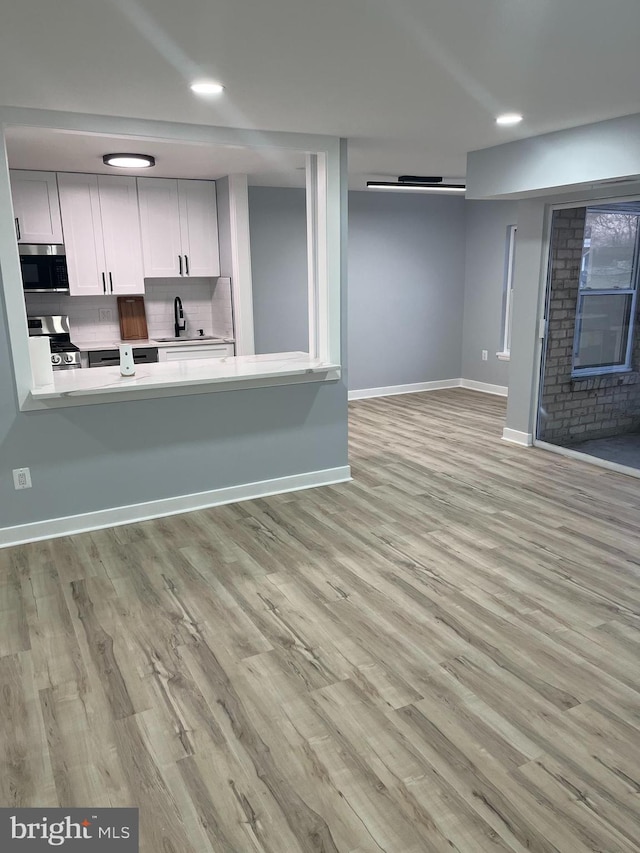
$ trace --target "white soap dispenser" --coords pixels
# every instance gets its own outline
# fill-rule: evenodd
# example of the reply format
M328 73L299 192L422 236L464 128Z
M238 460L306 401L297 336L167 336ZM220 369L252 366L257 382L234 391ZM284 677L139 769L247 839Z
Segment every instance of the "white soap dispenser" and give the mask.
M133 354L133 348L131 344L126 343L119 345L120 361L120 371L122 376L131 376L135 374L135 364Z

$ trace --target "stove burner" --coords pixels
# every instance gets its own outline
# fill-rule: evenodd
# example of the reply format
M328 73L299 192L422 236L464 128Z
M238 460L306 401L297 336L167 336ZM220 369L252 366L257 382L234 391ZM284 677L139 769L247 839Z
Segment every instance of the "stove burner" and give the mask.
M51 353L51 362L54 370L81 368L80 349L71 342L69 320L67 316L42 316L40 317L28 317L29 334L33 336L45 336L49 338Z
M75 352L79 352L79 348L70 342L70 340L61 340L56 336L50 336L51 353ZM59 336L63 338L65 336Z

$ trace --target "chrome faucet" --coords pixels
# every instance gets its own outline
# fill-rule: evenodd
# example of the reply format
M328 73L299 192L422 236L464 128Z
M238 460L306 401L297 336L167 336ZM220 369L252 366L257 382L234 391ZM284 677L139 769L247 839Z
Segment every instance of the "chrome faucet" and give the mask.
M174 318L175 322L174 327L176 337L180 337L180 332L186 330L186 320L184 317L182 302L180 297L176 296L174 300Z

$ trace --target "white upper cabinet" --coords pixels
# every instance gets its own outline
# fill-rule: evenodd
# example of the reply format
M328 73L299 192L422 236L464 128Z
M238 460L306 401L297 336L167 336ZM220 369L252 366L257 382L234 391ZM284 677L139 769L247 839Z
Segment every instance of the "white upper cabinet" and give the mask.
M58 179L71 295L100 295L144 293L144 284L136 186L135 178L120 176L105 176L59 173Z
M178 180L178 187L180 218L180 225L183 254L185 258L184 274L196 277L216 277L220 275L216 193L215 182L194 180Z
M60 173L58 177L62 218L63 222L70 294L75 295L103 295L107 293L106 267L97 181L97 176L82 174L67 174Z
M57 185L55 173L32 171L12 170L10 174L16 233L18 243L50 244L63 244L63 235Z
M132 177L120 176L105 176L99 175L98 183L101 217L109 292L116 294L139 294L144 292L144 275L136 180Z
M184 276L199 277L216 277L220 275L215 183L211 181L179 180L157 178L138 178L138 185L145 277L156 278Z
M176 180L150 178L137 178L145 277L154 278L176 277L183 273L183 264L179 214L178 184Z

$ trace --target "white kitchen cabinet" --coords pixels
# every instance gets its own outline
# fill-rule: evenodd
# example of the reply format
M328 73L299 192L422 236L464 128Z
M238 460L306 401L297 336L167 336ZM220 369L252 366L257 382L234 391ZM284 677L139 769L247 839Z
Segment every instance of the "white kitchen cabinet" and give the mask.
M97 181L96 176L81 174L64 174L60 173L58 177L59 181L60 201L64 233L70 293L74 295L104 295L107 291L106 267Z
M58 180L71 295L124 295L144 292L142 253L135 178L120 176L102 176L83 174L59 173Z
M144 275L148 278L159 278L176 277L182 274L182 251L177 180L148 178L137 178L144 267Z
M178 185L178 192L180 211L180 225L183 254L185 258L184 274L193 277L218 277L220 273L216 194L215 183L210 181L190 180L179 180Z
M98 184L109 292L120 295L144 293L144 274L136 179L128 176L103 176L99 175Z
M220 275L215 183L211 181L163 179L159 178L138 178L138 188L145 277L151 278L182 277L216 277Z
M18 243L47 244L63 244L63 234L56 177L56 173L33 171L12 170L10 174L15 229Z
M224 358L230 356L234 356L234 344L185 344L184 346L174 345L161 350L161 361L169 361Z

